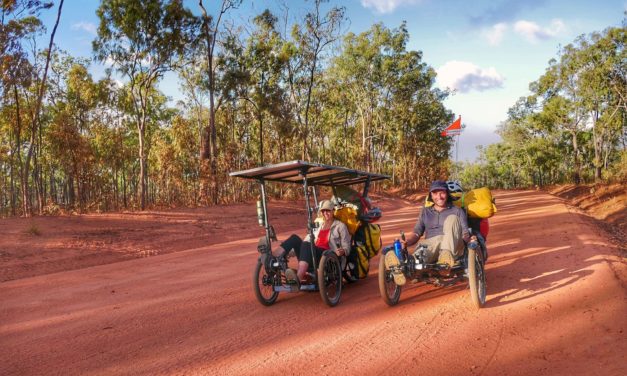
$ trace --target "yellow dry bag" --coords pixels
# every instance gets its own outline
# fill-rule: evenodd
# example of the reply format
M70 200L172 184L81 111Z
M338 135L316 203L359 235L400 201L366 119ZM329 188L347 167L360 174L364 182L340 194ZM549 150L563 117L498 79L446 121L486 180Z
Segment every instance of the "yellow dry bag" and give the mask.
M345 206L334 211L334 217L346 225L350 234L354 235L356 231L360 224L357 214L357 210L349 206Z
M462 195L461 203L462 207L466 208L469 217L478 218L488 218L493 216L497 211L497 209L490 191L486 186L481 188L474 189Z

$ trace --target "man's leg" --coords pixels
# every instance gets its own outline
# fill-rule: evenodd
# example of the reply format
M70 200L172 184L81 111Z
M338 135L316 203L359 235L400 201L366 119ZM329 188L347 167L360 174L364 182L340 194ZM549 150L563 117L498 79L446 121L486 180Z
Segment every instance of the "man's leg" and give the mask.
M427 239L421 240L417 245L416 249L421 245L426 245L427 249L425 255L425 263L434 263L438 258L440 251L442 241L443 237L442 235L438 235ZM414 249L414 254L416 251Z
M452 267L455 263L455 259L459 258L463 254L464 244L462 236L462 229L459 217L453 215L449 215L444 222L443 227L443 231L444 233L440 247L440 253L438 257L438 262L447 264Z

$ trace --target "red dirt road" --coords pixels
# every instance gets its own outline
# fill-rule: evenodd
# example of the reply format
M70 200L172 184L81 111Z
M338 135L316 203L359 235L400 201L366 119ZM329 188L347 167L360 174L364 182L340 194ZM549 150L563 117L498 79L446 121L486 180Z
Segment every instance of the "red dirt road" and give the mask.
M339 306L329 309L316 293L281 294L276 304L266 308L256 301L251 288L252 272L257 258L256 239L260 230L224 229L232 239L235 231L246 234L246 239L199 247L185 251L8 281L0 284L0 375L109 375L114 374L293 375L627 375L627 278L625 258L597 231L588 218L571 211L559 200L540 191L497 192L498 214L492 218L487 269L488 283L486 307L478 311L472 306L466 284L442 289L418 284L405 286L398 307L387 307L378 294L376 257L368 278L344 289ZM385 244L389 244L401 229L411 230L418 214L418 206L387 198L382 224ZM292 232L276 228L283 239ZM248 214L254 222L254 208Z

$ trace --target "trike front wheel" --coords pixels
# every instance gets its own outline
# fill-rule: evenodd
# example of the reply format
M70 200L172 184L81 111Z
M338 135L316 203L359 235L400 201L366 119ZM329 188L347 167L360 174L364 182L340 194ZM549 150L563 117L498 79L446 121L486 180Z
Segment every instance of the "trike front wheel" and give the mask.
M382 253L379 259L379 263L378 280L380 293L382 298L387 305L392 306L396 305L400 298L401 290L401 286L398 286L395 282L391 271L385 269L385 255Z
M268 306L274 304L278 297L279 292L274 290L275 278L279 278L278 273L274 272L268 274L264 265L261 259L259 259L255 267L253 275L253 287L257 300L262 304Z

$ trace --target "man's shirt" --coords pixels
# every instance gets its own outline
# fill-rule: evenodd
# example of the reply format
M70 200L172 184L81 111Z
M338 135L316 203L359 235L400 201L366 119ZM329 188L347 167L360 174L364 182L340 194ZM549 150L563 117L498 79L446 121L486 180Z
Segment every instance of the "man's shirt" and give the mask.
M458 207L451 204L448 204L447 208L439 212L435 210L435 206L427 207L423 208L420 216L415 226L413 231L419 238L426 233L426 239L443 234L443 224L446 218L450 215L455 215L459 217L462 228L462 236L465 238L469 234L468 230L467 217L465 211Z

